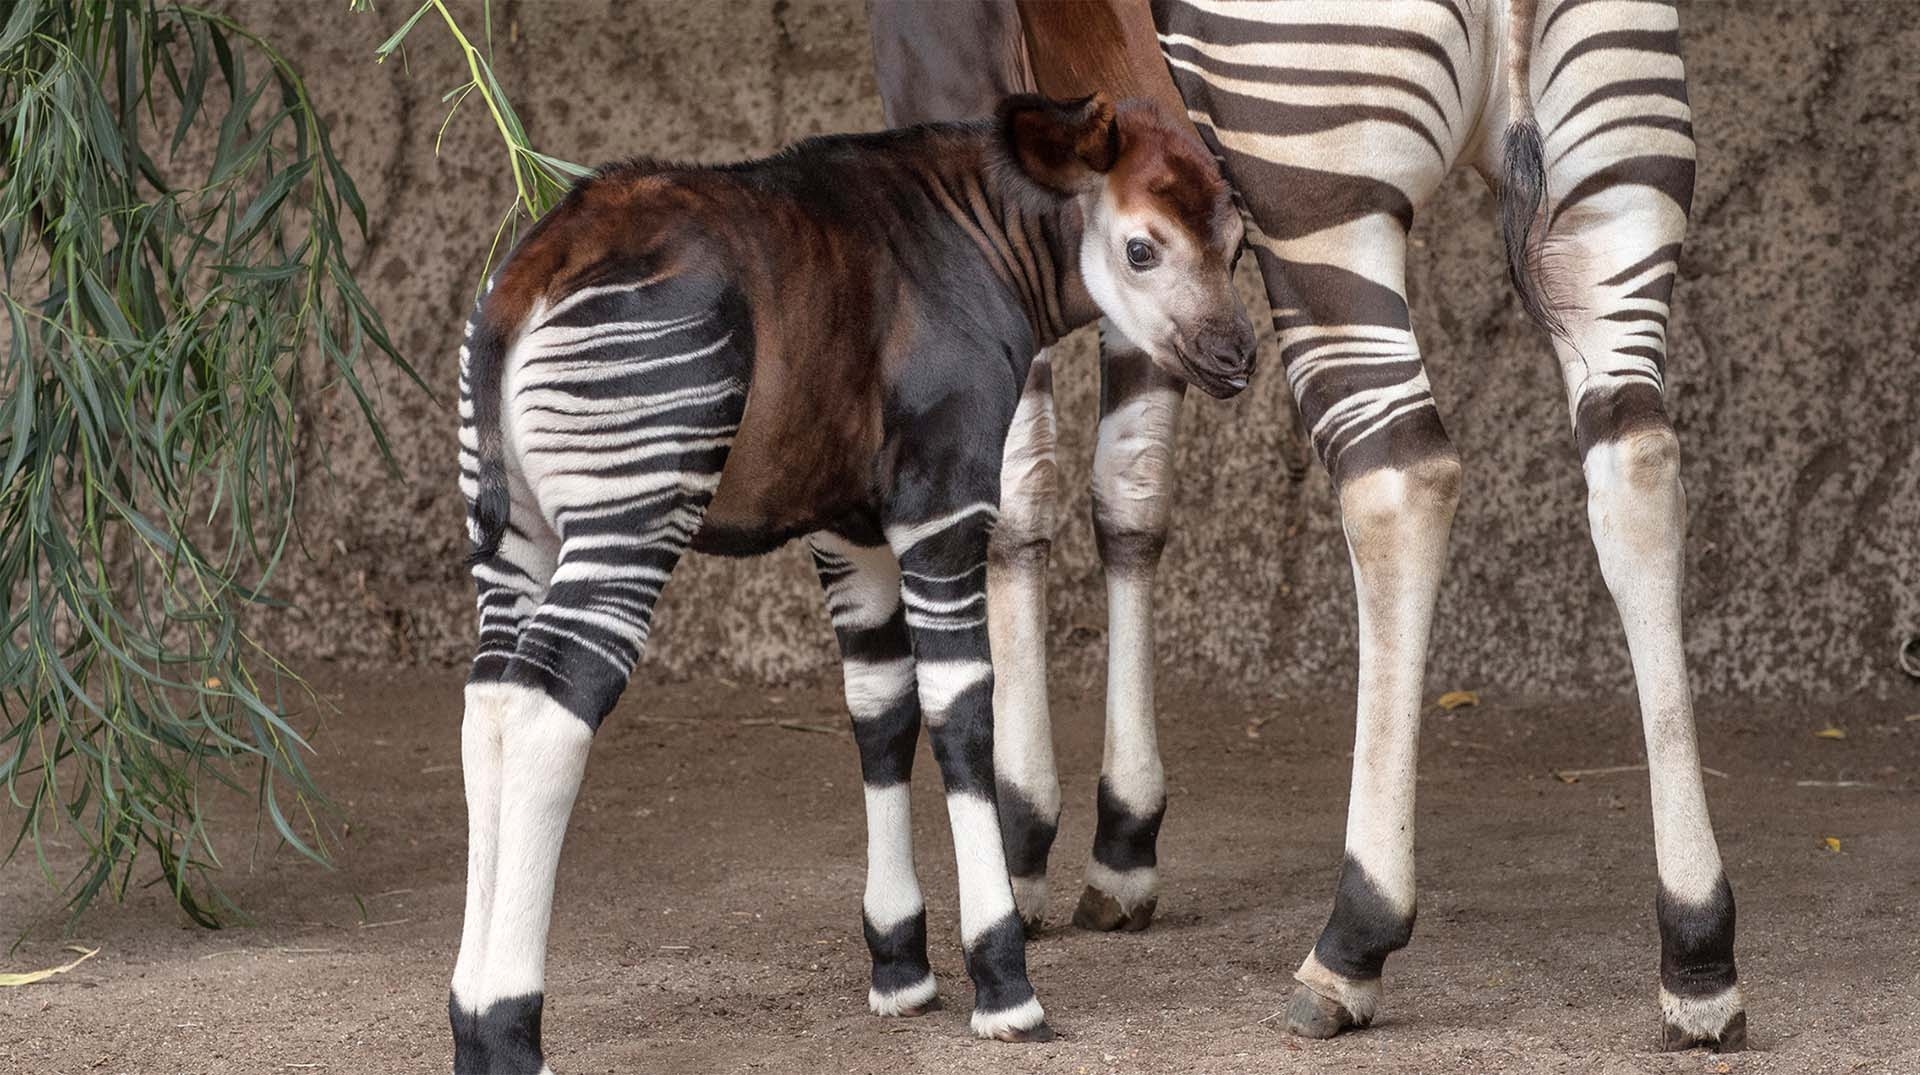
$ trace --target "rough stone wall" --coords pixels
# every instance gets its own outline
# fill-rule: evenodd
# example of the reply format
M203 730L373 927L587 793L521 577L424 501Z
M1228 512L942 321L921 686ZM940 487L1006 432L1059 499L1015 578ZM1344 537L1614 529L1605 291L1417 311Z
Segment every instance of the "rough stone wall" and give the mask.
M1835 692L1916 695L1891 660L1901 632L1920 629L1920 311L1908 239L1920 233L1920 125L1914 122L1920 30L1907 4L1797 0L1778 3L1691 3L1683 13L1701 159L1692 235L1683 261L1670 381L1691 507L1687 612L1692 669L1700 689L1722 693ZM434 154L443 91L464 76L431 26L404 65L370 58L407 4L371 16L257 0L233 8L286 44L308 71L379 224L364 263L394 332L440 398L385 376L380 402L405 480L390 480L344 399L322 403L314 419L338 444L331 477L316 475L304 517L309 558L290 565L277 588L299 607L263 631L297 657L381 663L464 661L473 631L455 475L455 347L498 215L512 196L501 151L478 102L469 101ZM1434 388L1468 474L1433 650L1432 682L1541 692L1616 691L1631 683L1622 635L1588 543L1583 488L1554 361L1504 283L1492 198L1471 174L1449 182L1416 227L1410 289ZM541 147L576 161L638 154L696 160L739 159L810 134L879 126L860 1L702 4L555 2L496 4L499 73ZM1352 588L1329 482L1307 449L1273 359L1250 391L1228 405L1190 396L1180 437L1178 523L1159 586L1164 666L1256 692L1339 690L1354 674ZM784 679L831 667L831 638L806 558L793 548L757 562L692 558L670 585L646 675ZM1086 494L1098 380L1090 340L1079 339L1056 361L1067 503L1056 548L1052 609L1056 647L1069 655L1097 651L1106 618Z

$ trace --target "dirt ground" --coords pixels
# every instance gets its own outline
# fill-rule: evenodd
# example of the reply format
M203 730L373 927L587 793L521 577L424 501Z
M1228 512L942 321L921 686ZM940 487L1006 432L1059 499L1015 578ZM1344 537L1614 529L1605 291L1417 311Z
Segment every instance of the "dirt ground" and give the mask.
M1920 726L1899 708L1706 705L1701 731L1716 821L1740 908L1740 964L1756 1051L1732 1057L1658 1054L1652 855L1645 774L1628 772L1561 782L1552 770L1633 764L1641 755L1631 703L1543 704L1489 694L1480 707L1430 715L1422 745L1419 924L1412 947L1389 962L1383 1015L1374 1029L1324 1044L1291 1039L1281 1028L1291 973L1326 916L1339 858L1351 719L1343 699L1255 704L1170 689L1161 708L1171 801L1162 846L1162 914L1149 933L1113 937L1054 927L1030 946L1031 973L1061 1039L1042 1046L973 1041L964 1028L970 999L958 952L952 860L932 764L923 756L916 795L918 848L946 1010L906 1023L869 1016L858 912L863 873L858 770L834 683L771 692L706 682L633 691L602 732L566 849L554 928L546 1023L550 1057L559 1072L1051 1072L1070 1073L1511 1072L1914 1073L1920 1056ZM0 1071L9 1073L446 1072L451 1057L443 1011L463 895L463 811L457 762L458 678L446 672L375 678L332 670L319 681L340 710L319 739L318 773L351 817L339 872L320 872L285 850L235 851L232 889L258 923L214 933L189 928L153 888L89 915L67 940L29 857L0 872L0 932L30 935L0 962L7 971L62 963L66 940L101 949L94 959L48 983L0 991ZM1069 801L1054 866L1053 919L1068 918L1090 836L1099 744L1099 680L1089 664L1055 679L1056 719ZM1812 735L1830 723L1847 731L1840 741Z

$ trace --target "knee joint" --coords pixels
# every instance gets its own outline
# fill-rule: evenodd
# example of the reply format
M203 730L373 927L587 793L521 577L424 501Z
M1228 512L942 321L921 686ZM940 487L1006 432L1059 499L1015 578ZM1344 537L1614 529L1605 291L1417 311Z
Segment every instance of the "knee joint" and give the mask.
M1460 497L1463 469L1456 453L1451 448L1407 464L1370 471L1342 483L1341 505L1349 535L1367 535L1393 531L1410 523L1450 522Z
M1643 428L1630 433L1618 443L1619 464L1627 484L1636 490L1649 491L1666 488L1677 480L1679 472L1679 444L1677 436L1670 426L1663 422L1657 426Z

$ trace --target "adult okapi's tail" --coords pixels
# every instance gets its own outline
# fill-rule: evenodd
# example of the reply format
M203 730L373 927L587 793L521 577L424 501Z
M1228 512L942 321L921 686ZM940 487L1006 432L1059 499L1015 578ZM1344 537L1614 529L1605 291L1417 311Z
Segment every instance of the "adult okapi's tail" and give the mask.
M489 559L497 552L509 522L511 506L502 425L501 379L509 338L484 297L477 304L461 350L462 470L471 470L472 485L468 505L468 526L471 548L468 560L470 566Z
M1537 0L1512 0L1509 11L1507 59L1508 123L1504 138L1504 157L1500 199L1501 221L1510 275L1524 309L1534 321L1555 335L1564 335L1564 326L1543 283L1534 231L1544 206L1547 190L1543 144L1530 97L1529 76Z

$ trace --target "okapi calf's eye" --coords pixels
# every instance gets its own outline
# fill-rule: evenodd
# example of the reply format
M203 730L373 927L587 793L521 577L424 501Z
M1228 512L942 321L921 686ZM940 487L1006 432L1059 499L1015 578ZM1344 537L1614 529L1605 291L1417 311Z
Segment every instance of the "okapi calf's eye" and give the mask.
M462 730L470 824L469 901L450 1002L457 1072L543 1073L544 951L560 843L593 736L644 651L656 598L686 549L748 556L802 537L811 545L843 656L846 693L861 761L870 848L863 921L872 960L870 1008L883 1016L921 1015L936 1004L923 901L913 864L907 781L921 727L933 738L959 862L959 928L974 989L973 1031L1010 1042L1051 1036L1029 978L998 825L986 595L988 541L997 516L1004 443L1035 353L1101 315L1160 363L1219 395L1243 381L1253 347L1225 271L1240 231L1212 158L1145 103L1016 97L991 121L808 140L766 160L704 168L635 160L600 168L534 227L489 284L461 347L460 461L481 627ZM1151 234L1152 273L1126 272L1128 240Z
M1149 241L1142 239L1133 239L1127 243L1127 258L1129 266L1138 271L1144 271L1153 267L1158 263L1157 253Z

